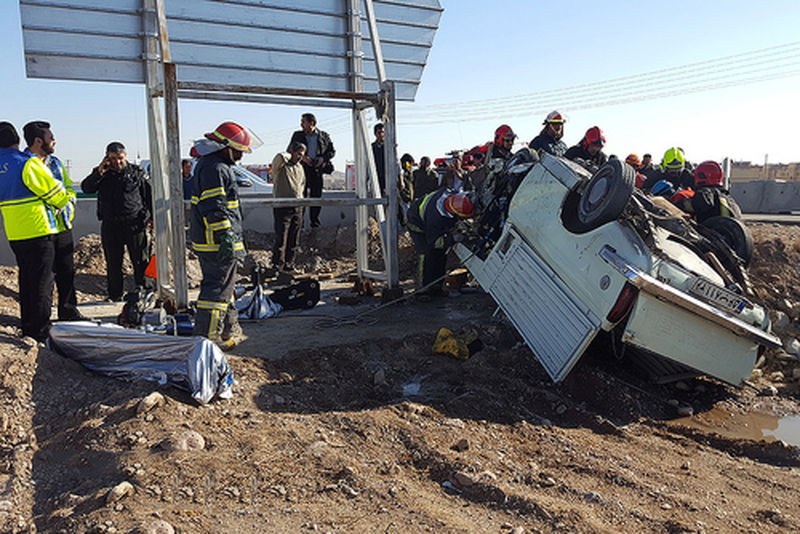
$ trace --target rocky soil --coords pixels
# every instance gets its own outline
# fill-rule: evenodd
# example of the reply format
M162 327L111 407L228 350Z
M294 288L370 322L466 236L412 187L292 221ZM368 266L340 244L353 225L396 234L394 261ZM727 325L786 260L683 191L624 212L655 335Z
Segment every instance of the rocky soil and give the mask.
M144 382L129 383L99 376L19 335L16 268L0 267L0 476L0 532L126 533L297 532L397 533L668 532L787 532L800 530L800 448L760 432L776 428L778 418L797 414L800 368L791 339L800 335L800 226L751 224L758 248L750 271L760 300L769 306L788 350L768 353L747 385L737 389L701 376L665 385L650 384L625 361L616 361L599 342L562 384L554 385L501 313L493 320L463 320L464 309L494 309L490 298L477 293L430 303L401 303L384 319L398 324L424 306L441 313L442 325L477 334L485 347L466 362L431 353L433 334L411 331L404 338L326 345L326 329L306 326L297 336L317 336L320 348L294 351L274 362L256 358L259 348L245 342L227 355L236 377L234 398L199 407L185 392ZM353 269L352 229L341 228L305 236L299 264L337 279ZM80 242L76 255L81 303L105 297L103 267L98 238L89 236ZM269 261L269 237L249 234L250 261ZM277 319L245 325L245 331L268 339L268 330L286 324ZM409 278L415 265L407 238L401 241L403 274ZM189 261L190 282L200 281L196 262ZM381 328L381 324L360 323L340 328Z

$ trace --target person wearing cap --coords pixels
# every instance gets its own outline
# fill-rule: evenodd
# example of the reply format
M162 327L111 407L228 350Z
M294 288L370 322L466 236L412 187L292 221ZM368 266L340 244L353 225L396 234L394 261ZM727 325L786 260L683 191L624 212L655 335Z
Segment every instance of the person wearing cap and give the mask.
M206 337L225 350L236 344L241 328L238 322L238 313L233 305L235 276L238 263L245 254L240 203L237 183L232 167L245 153L249 153L262 144L255 134L235 122L225 122L193 143L199 158L194 171L190 232L191 246L198 257L202 273L201 287L196 306L194 334Z
M545 152L555 156L564 156L567 150L566 144L561 140L563 136L565 119L559 111L553 111L547 115L543 123L544 127L538 136L537 136L530 142L529 147L532 149Z
M22 335L31 337L41 342L46 340L49 332L53 289L53 271L55 256L54 238L60 231L54 214L69 205L71 198L63 183L55 179L41 159L19 150L19 134L10 122L0 122L0 206L6 235L17 262Z
M602 149L606 142L603 132L597 125L589 128L579 143L569 148L563 156L573 161L579 160L591 167L598 168L607 162L608 158Z
M101 223L101 238L106 265L108 301L121 301L123 297L123 257L126 247L133 268L135 285L139 287L148 287L153 285L145 279L145 271L150 259L147 226L152 222L152 193L150 183L146 173L142 168L127 161L125 145L116 141L107 145L105 156L98 166L81 182L81 188L84 193L90 194L97 193L97 216Z
M459 219L472 217L474 208L468 193L457 193L445 186L435 191L413 201L407 212L407 227L413 240L418 256L418 267L417 280L420 287L424 288L420 294L428 297L443 296L447 294L443 287L444 277L446 269L446 248L448 235Z
M318 129L315 115L311 113L304 113L301 117L301 130L294 132L287 147L296 142L302 143L307 147L306 154L301 162L305 171L306 181L305 196L312 198L321 198L323 189L323 174L330 174L334 171L332 160L335 155L335 149L332 141L328 133ZM315 228L320 226L321 206L311 206L309 210L310 227ZM381 188L385 187L385 183Z

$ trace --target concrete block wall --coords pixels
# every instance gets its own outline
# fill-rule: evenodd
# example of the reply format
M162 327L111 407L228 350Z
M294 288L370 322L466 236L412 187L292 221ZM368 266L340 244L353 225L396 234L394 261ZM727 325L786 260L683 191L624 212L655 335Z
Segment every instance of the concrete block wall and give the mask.
M243 216L243 222L245 230L252 230L263 233L270 233L274 231L273 209L262 204L258 200L250 199L243 195L241 201ZM73 239L77 243L80 237L93 233L100 234L100 223L96 217L96 198L79 198L77 202L73 233ZM323 206L320 218L322 226L334 226L342 224L353 224L355 219L355 206L349 206L337 207ZM3 231L3 236L0 240L0 265L16 266L15 258ZM351 191L324 191L323 198L353 198L356 194Z
M744 213L788 213L794 211L800 211L800 183L775 180L758 180L747 182L732 182L731 187L731 193Z

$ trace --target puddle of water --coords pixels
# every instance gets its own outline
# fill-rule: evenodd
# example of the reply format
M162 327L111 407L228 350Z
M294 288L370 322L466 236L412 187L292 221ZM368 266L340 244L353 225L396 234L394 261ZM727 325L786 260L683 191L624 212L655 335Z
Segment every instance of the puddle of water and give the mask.
M689 417L677 419L672 422L707 432L712 432L731 439L744 439L771 442L777 440L781 440L791 445L800 446L800 415L779 417L762 414L743 414L731 413L721 409L715 409Z
M796 446L800 446L800 415L794 415L792 416L786 416L779 419L777 428L773 430L767 430L766 433L789 444Z

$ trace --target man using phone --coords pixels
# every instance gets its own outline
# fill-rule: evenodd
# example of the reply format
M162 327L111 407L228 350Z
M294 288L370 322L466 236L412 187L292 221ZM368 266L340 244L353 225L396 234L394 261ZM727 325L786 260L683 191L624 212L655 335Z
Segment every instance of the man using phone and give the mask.
M151 221L152 207L152 196L150 184L144 169L126 161L126 149L121 142L111 142L106 149L106 155L100 163L81 184L84 193L97 193L97 215L101 223L101 237L107 269L108 301L121 301L123 296L123 275L122 271L123 255L126 247L133 267L136 286L146 287L144 273L149 260L149 248L146 230Z

